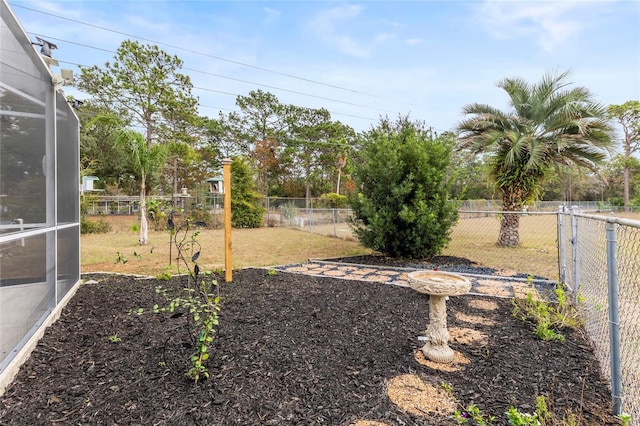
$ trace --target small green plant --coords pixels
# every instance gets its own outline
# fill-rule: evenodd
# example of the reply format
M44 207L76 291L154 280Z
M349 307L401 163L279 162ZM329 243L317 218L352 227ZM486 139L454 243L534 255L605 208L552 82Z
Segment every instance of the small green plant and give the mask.
M616 417L619 421L621 426L630 426L631 424L631 415L630 415L626 413L622 413L618 415L616 415Z
M172 274L168 271L164 271L155 277L159 280L162 281L167 281L171 279L172 278Z
M540 420L543 426L549 420L551 420L552 416L548 408L548 406L545 395L541 395L536 398L536 414Z
M522 413L512 406L505 414L506 414L510 426L545 426L552 423L554 417L548 408L548 407L545 395L541 395L536 398L536 410L534 414ZM578 425L575 422L575 418L570 415L561 421L564 426Z
M566 328L576 329L583 323L578 313L569 302L567 298L564 286L558 286L555 291L557 302L553 303L536 299L530 292L525 299L512 299L513 308L512 311L513 316L521 320L533 322L536 326L535 331L536 336L543 340L548 341L552 340L561 342L565 342L565 336L560 332Z
M196 349L190 358L191 366L185 375L197 383L200 378L208 378L209 374L204 362L210 358L209 353L218 324L218 313L220 309L220 297L213 293L213 289L218 283L210 278L211 272L205 272L199 282L199 288L184 288L184 295L173 297L169 296L168 291L161 286L156 287L155 291L162 296L166 302L164 306L154 305L152 309L154 313L174 313L177 309L190 313L195 327L199 332L195 345Z
M456 400L456 404L461 408L454 412L454 418L458 425L466 424L472 421L479 426L491 426L495 421L495 417L482 413L481 409L475 404L469 404L466 408L458 402L454 395L452 386L442 381L441 386L452 399Z
M512 406L506 413L510 426L541 426L541 424L538 420L536 414L523 413L519 412L516 408Z
M492 425L495 421L495 416L485 415L481 410L476 404L471 404L462 410L457 410L454 414L454 419L460 424L466 424L471 420L475 422L478 426L488 426Z
M109 342L114 343L119 343L122 341L120 337L119 337L117 333L113 333L115 334L109 336L108 339Z
M178 270L182 264L187 270L187 274L179 276L187 281L183 287L183 291L177 295L171 294L164 286L157 286L154 291L163 298L163 304L154 304L152 311L157 314L162 313L172 313L179 311L189 314L189 333L194 341L194 351L189 358L190 366L185 375L196 383L201 379L210 377L205 363L209 358L218 323L218 313L220 309L220 298L216 281L212 272L208 271L202 272L197 262L201 252L201 247L197 239L200 231L196 231L189 235L190 221L186 220L177 230L171 216L168 221L168 226L174 236L173 241L177 250ZM166 270L162 275L172 278ZM137 312L142 313L141 307Z
M215 267L211 269L212 274L217 276L221 276L223 275L225 271L223 267Z
M267 275L269 276L273 276L277 275L277 271L273 268L271 268L267 270Z
M116 255L116 259L114 263L116 264L120 263L125 264L128 262L128 259L122 254L118 251Z

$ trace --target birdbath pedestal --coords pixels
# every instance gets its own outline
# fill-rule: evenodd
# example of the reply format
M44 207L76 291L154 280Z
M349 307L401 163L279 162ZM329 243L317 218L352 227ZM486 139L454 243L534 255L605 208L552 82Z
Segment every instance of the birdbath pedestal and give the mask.
M446 297L467 294L471 288L471 281L463 276L454 273L427 270L411 272L408 276L409 285L417 292L429 295L429 324L426 330L426 343L421 349L426 358L432 361L442 363L452 363L454 355L453 350L448 346L449 334L447 327L446 302Z

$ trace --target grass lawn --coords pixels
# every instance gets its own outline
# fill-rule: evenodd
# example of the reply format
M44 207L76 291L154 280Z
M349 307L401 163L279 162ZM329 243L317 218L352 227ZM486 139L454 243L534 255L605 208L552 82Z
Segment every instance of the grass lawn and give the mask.
M165 271L172 273L177 273L176 251L175 246L170 248L170 234L166 231L149 231L149 245L141 246L138 241L139 231L133 230L138 221L137 216L106 216L101 219L112 224L112 231L105 234L87 234L81 236L81 251L82 273L106 271L156 276ZM306 261L310 258L322 258L366 254L370 254L371 250L364 248L356 241L329 237L287 228L264 227L257 229L233 229L232 234L232 263L234 269L252 266L266 266L302 262ZM220 229L202 229L197 238L203 248L198 262L207 269L218 269L224 267L224 231Z

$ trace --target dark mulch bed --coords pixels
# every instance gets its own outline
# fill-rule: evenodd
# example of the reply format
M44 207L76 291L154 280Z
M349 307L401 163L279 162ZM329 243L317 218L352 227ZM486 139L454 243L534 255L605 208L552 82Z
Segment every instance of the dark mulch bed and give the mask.
M599 379L598 366L581 332L568 332L565 344L537 341L530 325L512 318L509 299L484 298L496 302L499 309L490 311L474 308L470 303L480 297L453 297L448 303L449 326L470 328L488 334L487 346L452 343L452 347L472 361L453 372L439 371L418 363L413 357L428 319L428 298L409 289L380 284L311 277L281 273L272 276L264 270L250 269L235 272L233 283L219 285L223 299L219 332L210 365L211 379L194 385L184 377L185 361L192 347L184 327L187 315L174 318L160 314L128 315L129 310L151 306L159 300L153 290L158 281L119 276L99 276L100 283L82 286L65 309L60 319L50 328L5 394L0 399L0 423L8 425L71 424L121 425L130 424L151 425L291 425L304 424L349 425L361 420L375 420L390 425L456 425L452 416L416 416L392 404L385 388L389 380L401 374L415 374L438 387L447 382L462 405L474 403L485 413L497 416L496 424L506 424L505 412L511 405L532 413L537 395L546 395L552 411L560 416L572 411L586 425L617 424L611 413L608 385ZM496 320L498 326L465 323L456 317L460 313ZM116 334L122 341L113 344L108 338ZM164 285L180 286L175 278Z

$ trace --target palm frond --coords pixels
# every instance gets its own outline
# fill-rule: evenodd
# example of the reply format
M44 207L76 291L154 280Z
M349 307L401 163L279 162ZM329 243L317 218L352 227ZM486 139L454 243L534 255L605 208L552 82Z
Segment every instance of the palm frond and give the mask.
M501 191L519 191L524 197L534 194L547 170L559 164L593 168L606 157L612 144L611 139L612 130L606 119L606 109L594 101L591 92L583 87L570 87L570 72L548 73L537 83L532 85L519 78L502 79L497 85L507 92L513 109L506 113L485 104L469 104L462 110L468 118L458 124L459 137L458 145L478 154L486 153L492 171L492 175Z

